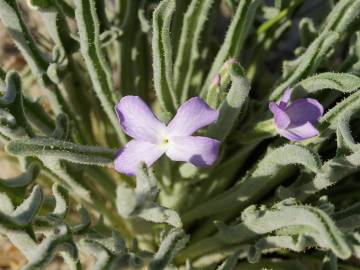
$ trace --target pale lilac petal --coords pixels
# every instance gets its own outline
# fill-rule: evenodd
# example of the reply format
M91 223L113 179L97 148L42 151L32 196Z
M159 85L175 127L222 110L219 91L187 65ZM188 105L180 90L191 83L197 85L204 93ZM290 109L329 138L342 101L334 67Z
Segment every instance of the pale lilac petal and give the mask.
M287 106L289 102L291 97L292 89L288 88L284 91L284 93L280 101L278 106L284 111Z
M171 121L168 126L168 131L170 135L179 136L188 136L192 134L199 129L204 127L216 121L218 117L218 111L211 109L201 98L195 97L189 100L182 105L178 110L176 115Z
M319 135L319 133L312 123L308 122L303 125L291 128L285 129L286 130L279 129L278 132L283 136L292 141L299 141L307 139Z
M205 137L195 136L185 136L181 137L171 137L169 140L169 147L165 154L170 158L175 161L183 161L191 163L198 167L202 167L211 166L215 162L218 157L220 145L219 141Z
M307 99L301 99L297 100L287 107L285 111L288 116L291 120L291 126L298 126L303 125L307 122L309 122L315 125L323 114L324 110L323 107L317 100L309 98L305 98Z
M159 141L159 135L164 133L166 127L163 123L159 121L150 109L139 96L124 96L116 106L116 111L121 126L125 133L132 137L136 139L150 142L155 143Z
M269 107L270 111L273 113L275 121L277 128L282 129L286 128L287 127L290 125L290 119L286 113L274 102L270 102Z
M153 144L148 142L137 140L133 140L126 144L124 148L120 149L114 162L115 168L117 171L125 174L131 176L136 174L136 171L141 162L145 162L148 167L149 167L159 158L165 153L165 149L159 145Z

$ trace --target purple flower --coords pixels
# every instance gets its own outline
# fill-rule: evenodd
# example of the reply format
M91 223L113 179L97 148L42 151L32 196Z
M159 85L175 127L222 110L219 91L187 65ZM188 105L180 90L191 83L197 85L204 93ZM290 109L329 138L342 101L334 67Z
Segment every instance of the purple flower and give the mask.
M314 99L308 98L299 99L290 104L289 103L291 95L291 89L288 88L285 92L278 104L274 102L270 102L269 107L274 116L275 124L277 130L279 134L285 137L291 141L299 141L307 139L318 135L319 133L315 126L323 114L324 110L322 105L318 101Z
M197 97L192 98L186 102L178 109L177 113L167 126L156 118L148 106L144 103L142 99L136 96L125 96L120 101L115 108L121 126L124 132L134 139L125 145L118 153L114 163L117 171L129 175L134 175L140 162L144 162L149 167L164 154L174 161L182 161L189 162L198 167L204 167L212 165L216 161L219 152L220 142L216 140L205 137L195 136L190 136L196 131L216 121L218 117L218 111L212 109L201 99Z

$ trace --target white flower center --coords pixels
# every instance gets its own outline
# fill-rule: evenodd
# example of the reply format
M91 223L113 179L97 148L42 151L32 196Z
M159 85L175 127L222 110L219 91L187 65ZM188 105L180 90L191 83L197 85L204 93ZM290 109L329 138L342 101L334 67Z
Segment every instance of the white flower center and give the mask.
M170 141L170 137L166 135L163 135L160 140L160 144L163 148L167 150L171 142Z
M166 137L162 139L162 144L167 145L169 142L169 138Z

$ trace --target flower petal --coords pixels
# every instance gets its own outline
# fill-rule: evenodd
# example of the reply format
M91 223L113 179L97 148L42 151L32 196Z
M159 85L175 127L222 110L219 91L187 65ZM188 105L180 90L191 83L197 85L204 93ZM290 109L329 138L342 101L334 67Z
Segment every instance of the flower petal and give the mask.
M291 141L299 141L307 139L319 135L319 133L312 123L308 122L303 125L297 127L281 130L279 129L278 131L281 135L285 137Z
M169 141L169 147L165 154L170 158L175 161L183 161L191 163L198 167L202 167L211 166L215 162L218 157L220 145L219 141L205 137L195 136L185 136L181 137L171 137Z
M159 134L163 134L166 127L163 123L159 121L150 109L139 96L124 96L116 106L116 111L121 126L125 133L132 137L136 139L150 142L155 143L159 141Z
M292 89L288 87L284 92L284 93L280 101L278 106L283 110L285 110L290 100L291 96Z
M189 100L182 105L178 110L175 116L168 125L168 131L170 135L177 136L188 136L192 134L199 129L204 127L212 123L217 120L218 116L218 111L211 109L201 98L195 97Z
M114 162L115 168L118 171L127 175L131 176L136 174L136 171L139 165L143 160L149 168L165 151L165 149L159 145L154 144L144 141L137 140L133 140L126 144L124 148L120 149Z
M288 107L287 107L285 111L291 121L291 126L300 126L306 124L306 122L309 122L315 125L323 114L324 110L323 107L317 100L309 98L304 98L306 99L301 99L297 100L294 102Z
M290 125L290 119L284 110L283 110L274 102L270 102L269 107L270 111L273 113L275 121L276 127L280 129L284 129Z

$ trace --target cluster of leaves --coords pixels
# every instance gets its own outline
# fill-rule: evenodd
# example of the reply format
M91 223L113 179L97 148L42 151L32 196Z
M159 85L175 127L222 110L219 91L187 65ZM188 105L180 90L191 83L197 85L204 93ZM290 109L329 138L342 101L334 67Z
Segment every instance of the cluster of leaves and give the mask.
M7 193L0 193L1 203L0 213L1 219L0 232L11 240L14 245L24 254L29 262L21 269L42 269L51 261L56 253L60 254L70 269L82 269L80 258L80 250L85 254L94 257L93 269L110 269L129 268L133 269L142 268L147 265L149 269L163 269L173 258L177 251L183 247L188 239L182 230L178 229L169 230L162 238L158 251L154 254L140 249L135 238L130 249L126 246L125 241L118 232L104 225L102 216L95 225L91 227L91 219L89 214L83 207L77 210L80 216L80 221L70 225L70 221L66 221L70 208L68 191L57 183L52 186L52 196L45 197L42 190L38 185L34 186L30 195L22 202L15 207L13 201L18 195L20 200L25 197L26 189L36 178L40 171L37 163L31 163L25 173L13 179L1 180L1 189Z
M352 258L360 258L360 207L358 197L360 163L359 126L354 124L360 117L360 0L319 1L277 0L272 4L259 0L120 0L106 1L84 0L28 0L26 4L36 16L42 16L45 28L35 41L16 0L0 0L0 19L28 64L17 72L0 70L0 137L8 154L16 156L24 172L17 178L0 180L0 231L29 259L24 269L44 268L56 254L62 256L71 269L81 269L80 254L94 256L93 269L143 268L158 269L174 267L185 269L203 268L234 269L354 269L356 263ZM139 167L136 179L115 173L112 164L118 148L129 141L118 124L114 108L120 97L130 94L139 96L148 102L166 123L182 103L193 96L201 96L211 107L219 110L219 120L202 133L222 142L221 156L213 167L201 170L188 164L176 164L162 157L153 168ZM277 135L268 108L269 101L277 100L288 86L293 87L293 97L314 97L327 109L318 126L320 135L304 142L290 143ZM47 100L31 99L34 81ZM81 207L77 209L69 205L70 198ZM43 192L51 189L53 196L44 196ZM91 218L100 220L92 227ZM229 19L229 25L222 23L224 18Z

